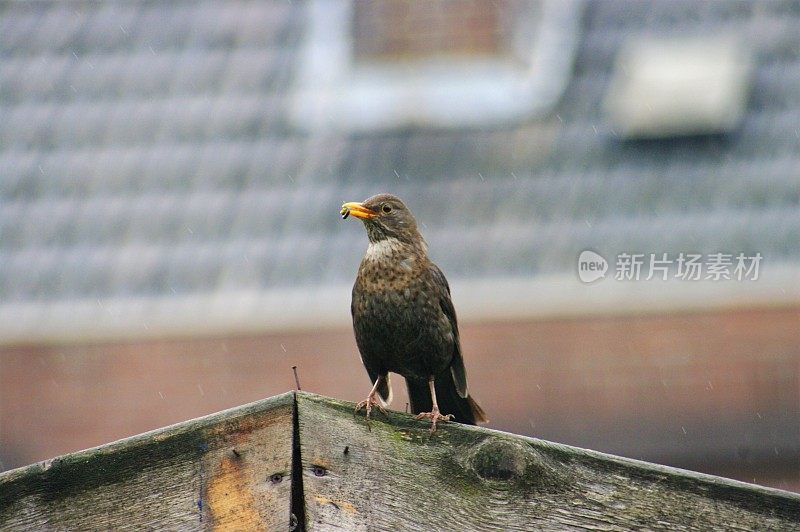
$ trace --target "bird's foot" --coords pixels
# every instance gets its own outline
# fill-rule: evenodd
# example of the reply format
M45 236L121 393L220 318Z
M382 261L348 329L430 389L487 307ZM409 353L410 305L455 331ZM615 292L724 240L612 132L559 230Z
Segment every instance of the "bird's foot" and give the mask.
M437 421L450 421L454 417L452 414L442 415L438 408L434 407L434 408L431 412L427 412L419 413L414 419L430 419L432 423L431 426L430 433L433 434L436 430Z
M361 409L365 409L366 413L365 419L368 427L371 431L371 426L370 422L372 409L373 407L377 407L384 415L388 415L385 409L380 402L376 397L376 394L370 393L366 400L359 402L356 406L354 412L355 416Z

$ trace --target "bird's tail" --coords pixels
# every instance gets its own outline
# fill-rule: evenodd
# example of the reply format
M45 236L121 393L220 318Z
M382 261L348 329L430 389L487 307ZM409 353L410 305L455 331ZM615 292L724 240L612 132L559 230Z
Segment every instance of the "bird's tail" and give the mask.
M452 414L455 421L466 424L475 424L488 422L486 415L482 409L471 396L463 398L459 395L449 371L436 379L435 386L438 406L442 414ZM410 380L406 379L411 410L415 414L432 411L432 403L429 388L428 381Z

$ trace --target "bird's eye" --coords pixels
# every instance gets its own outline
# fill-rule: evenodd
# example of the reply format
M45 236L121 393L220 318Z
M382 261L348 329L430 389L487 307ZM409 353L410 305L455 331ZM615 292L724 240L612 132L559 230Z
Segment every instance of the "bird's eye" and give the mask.
M388 204L384 204L382 207L382 212L386 214L391 213L392 211L392 207L389 205Z

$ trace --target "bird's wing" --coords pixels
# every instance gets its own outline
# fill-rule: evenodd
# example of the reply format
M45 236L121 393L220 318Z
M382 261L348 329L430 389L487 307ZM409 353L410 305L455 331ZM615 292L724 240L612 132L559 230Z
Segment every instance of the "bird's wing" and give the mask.
M454 343L452 360L450 368L452 376L458 395L465 399L468 395L466 377L466 372L460 347L460 342L457 321L455 309L451 298L449 285L443 273L435 264L431 263L431 274L436 285L444 288L440 293L440 305L442 310L450 322L454 338Z

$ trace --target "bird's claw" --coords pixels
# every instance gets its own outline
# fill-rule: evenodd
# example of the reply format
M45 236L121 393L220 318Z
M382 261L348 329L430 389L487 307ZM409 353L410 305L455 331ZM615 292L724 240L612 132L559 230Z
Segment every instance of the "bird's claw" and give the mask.
M438 409L435 409L430 412L426 412L420 413L414 417L417 419L431 419L432 424L431 425L430 433L432 434L436 431L436 427L437 421L451 421L454 417L452 414L442 415Z
M384 415L388 416L388 415L385 409L381 404L375 397L374 395L369 395L366 400L359 402L356 406L354 412L354 416L362 409L366 409L366 414L365 418L368 428L371 432L371 425L370 421L371 417L371 412L373 407L377 407Z

